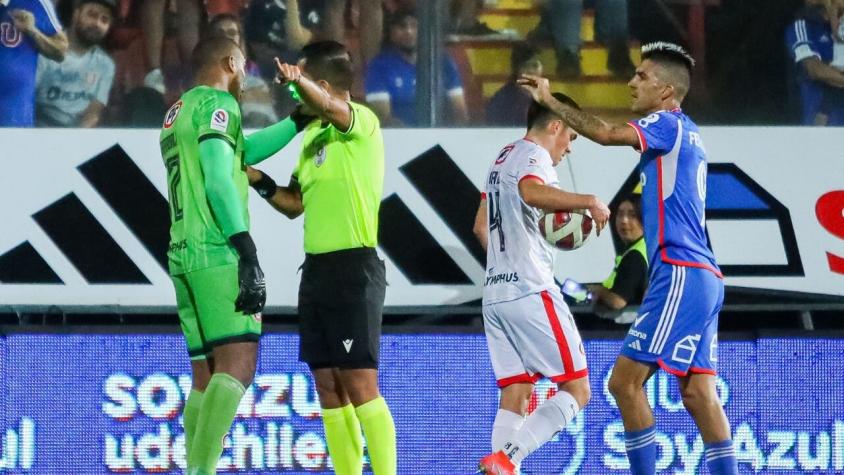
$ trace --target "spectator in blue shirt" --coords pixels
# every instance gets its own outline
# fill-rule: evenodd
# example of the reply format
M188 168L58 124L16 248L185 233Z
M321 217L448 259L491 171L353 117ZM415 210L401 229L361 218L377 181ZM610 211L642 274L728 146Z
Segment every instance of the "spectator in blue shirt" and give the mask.
M385 126L417 126L416 95L418 26L415 13L409 10L402 10L391 16L387 27L388 40L382 52L372 60L367 69L365 83L366 99ZM468 122L468 113L464 97L462 85L455 65L450 58L446 58L440 71L443 75L443 82L448 101L450 116L453 122L462 123Z
M831 10L822 5L814 5L807 1L810 5L800 12L792 25L786 29L786 41L792 56L798 68L797 75L801 99L801 122L805 125L844 125L844 93L844 43L837 39L830 22ZM836 0L832 3L844 5L844 1Z
M2 0L0 6L0 73L0 127L31 127L34 122L35 76L39 53L56 61L62 61L68 48L68 40L62 29L50 0Z

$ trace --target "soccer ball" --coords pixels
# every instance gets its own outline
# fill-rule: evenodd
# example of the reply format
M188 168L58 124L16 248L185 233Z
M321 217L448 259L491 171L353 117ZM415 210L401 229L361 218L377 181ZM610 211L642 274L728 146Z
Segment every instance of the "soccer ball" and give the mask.
M581 247L590 235L593 227L593 221L586 210L575 210L573 211L559 211L547 213L540 218L539 227L541 233L548 243L559 249L568 251L577 249Z

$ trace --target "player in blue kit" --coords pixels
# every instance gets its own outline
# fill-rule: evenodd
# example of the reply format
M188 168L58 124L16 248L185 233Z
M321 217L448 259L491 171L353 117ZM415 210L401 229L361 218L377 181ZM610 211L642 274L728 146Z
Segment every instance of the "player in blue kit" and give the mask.
M0 127L31 127L34 122L35 88L36 68L39 54L61 63L68 48L68 40L57 18L52 0L0 0L0 70Z
M656 455L654 419L643 386L659 367L677 377L684 404L699 429L705 445L705 456L711 474L738 474L729 424L715 388L718 316L723 300L723 279L705 235L705 209L707 162L705 149L696 125L679 108L688 91L694 61L682 47L660 42L642 46L642 62L628 84L632 91L632 110L645 118L625 124L614 125L555 100L550 93L547 79L526 75L519 81L538 102L560 115L569 126L582 135L602 145L629 145L641 153L639 166L642 184L642 214L650 269L649 286L636 319L626 338L609 382L609 389L618 403L624 424L627 453L633 475L656 473Z

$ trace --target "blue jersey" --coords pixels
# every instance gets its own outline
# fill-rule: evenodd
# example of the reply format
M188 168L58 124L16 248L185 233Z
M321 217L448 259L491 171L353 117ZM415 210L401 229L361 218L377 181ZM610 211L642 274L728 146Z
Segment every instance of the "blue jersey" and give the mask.
M722 278L713 253L709 247L705 229L705 208L707 165L705 149L696 125L679 108L671 111L660 111L640 120L630 122L639 135L641 156L639 165L642 184L642 212L648 256L652 275L661 262L679 266L704 268Z
M801 122L805 125L814 125L816 116L820 113L826 114L829 119L828 125L844 125L844 105L838 98L838 93L835 89L809 77L805 70L800 64L804 60L815 57L825 64L832 64L835 59L835 48L844 48L844 45L836 44L829 22L821 15L817 9L806 9L786 30L785 39L792 58L798 66L797 77L800 89L801 103Z
M8 12L18 9L26 10L32 13L35 19L35 25L44 35L53 36L62 30L51 0L11 0L5 6L0 1L0 66L0 123L0 127L28 127L33 126L36 77L38 54L34 41L28 36L16 29Z
M365 83L366 101L389 101L392 115L400 120L406 125L417 125L416 106L416 84L417 74L416 65L407 61L395 48L388 47L371 61L367 69ZM449 96L463 94L462 85L455 65L450 58L446 56L442 69L444 89Z

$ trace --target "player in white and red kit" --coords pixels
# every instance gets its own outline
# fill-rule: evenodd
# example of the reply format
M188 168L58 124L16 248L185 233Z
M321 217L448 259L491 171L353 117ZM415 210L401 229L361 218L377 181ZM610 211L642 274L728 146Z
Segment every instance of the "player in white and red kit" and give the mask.
M487 262L483 298L483 313L486 336L493 368L501 393L500 404L493 427L492 454L480 461L481 472L504 475L514 473L522 460L564 428L588 402L590 395L585 354L579 333L553 276L554 249L540 233L538 222L545 211L589 209L599 232L609 219L609 209L595 196L562 191L554 168L570 150L570 145L577 135L554 112L534 102L528 112L526 137L504 147L489 170L474 227L475 233L487 250ZM525 419L525 412L536 381L543 376L558 384L559 392L540 406ZM577 108L575 102L563 94L554 93L556 99Z

